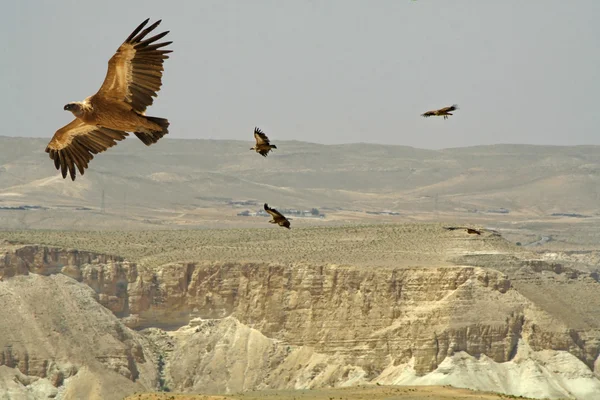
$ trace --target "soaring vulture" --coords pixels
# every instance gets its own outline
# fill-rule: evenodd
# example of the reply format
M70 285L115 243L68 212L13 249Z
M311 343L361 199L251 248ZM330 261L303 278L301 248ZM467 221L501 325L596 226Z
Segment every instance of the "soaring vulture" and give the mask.
M444 119L448 119L449 114L450 115L454 115L449 112L459 109L458 105L454 104L454 105L448 107L440 108L442 109L428 111L423 114L420 114L424 117L427 118L431 116L443 116Z
M164 61L172 51L161 49L173 42L154 43L170 32L163 32L147 39L144 38L160 24L160 20L142 30L150 19L146 19L127 38L108 62L108 70L104 81L98 92L81 102L72 102L64 106L64 110L72 112L76 118L56 132L45 150L54 161L55 167L60 170L64 179L69 171L72 181L76 176L76 166L82 176L94 154L103 152L128 136L128 132L132 132L147 146L155 143L168 132L169 123L167 119L145 116L145 109L152 104L162 84L161 80Z
M271 145L269 139L266 134L265 134L257 127L255 127L254 134L255 139L256 143L255 147L250 148L250 150L254 150L258 153L262 155L263 157L267 157L268 153L273 149L277 149L276 145Z
M481 235L481 232L482 231L467 227L444 227L444 229L449 230L455 230L464 229L469 234L474 234Z
M264 206L264 210L272 216L272 220L268 222L277 224L280 226L285 227L289 229L291 229L289 220L285 218L282 214L275 209L269 207L267 203L265 203Z

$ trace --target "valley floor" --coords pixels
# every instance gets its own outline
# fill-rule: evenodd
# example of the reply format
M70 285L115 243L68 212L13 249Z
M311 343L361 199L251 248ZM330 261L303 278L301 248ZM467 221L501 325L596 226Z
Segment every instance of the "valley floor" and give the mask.
M345 388L310 390L278 390L254 391L231 395L223 396L162 393L155 393L133 394L124 400L265 400L269 399L310 400L331 400L335 399L350 400L366 399L373 400L392 400L396 399L409 400L420 400L424 399L437 400L500 400L517 398L522 399L528 399L524 397L520 397L488 392L482 392L447 386L360 386Z

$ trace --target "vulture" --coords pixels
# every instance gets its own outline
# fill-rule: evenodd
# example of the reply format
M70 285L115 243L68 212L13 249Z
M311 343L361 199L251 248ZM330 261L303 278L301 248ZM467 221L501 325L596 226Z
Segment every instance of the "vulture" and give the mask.
M291 229L289 220L285 218L282 214L275 209L269 207L267 203L265 203L264 206L264 210L272 216L272 220L268 222L270 222L286 228Z
M256 143L255 147L250 148L250 150L254 150L258 153L262 155L263 157L267 157L268 153L273 149L277 149L276 145L271 145L269 139L266 134L265 134L257 127L255 127L254 134L255 139Z
M160 24L160 20L143 29L150 19L145 19L127 38L108 62L108 70L103 83L98 92L82 101L69 103L64 106L64 110L69 111L76 117L73 121L56 131L45 150L54 162L56 169L60 169L64 179L69 172L72 181L76 178L76 167L82 176L95 154L100 153L117 144L132 132L147 146L151 145L168 133L169 120L145 115L146 108L151 105L162 84L161 80L164 61L172 51L162 49L173 42L155 43L170 31L163 32L146 39L146 36Z
M422 114L421 115L426 118L430 117L431 116L443 116L444 119L448 119L449 114L450 115L454 115L449 112L451 111L458 110L458 105L454 104L454 105L448 107L440 108L442 109L428 111Z
M481 232L482 231L467 227L444 227L444 229L452 231L452 230L465 229L468 234L474 234L481 235Z

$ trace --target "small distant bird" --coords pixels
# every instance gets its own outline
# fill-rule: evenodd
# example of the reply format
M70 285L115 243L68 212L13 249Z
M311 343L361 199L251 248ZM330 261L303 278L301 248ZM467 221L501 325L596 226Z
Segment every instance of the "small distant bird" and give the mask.
M269 139L266 134L261 131L257 126L254 131L254 135L256 142L256 146L249 149L254 150L258 153L262 155L263 157L267 157L268 153L273 149L277 149L276 145L271 145Z
M448 107L440 108L442 109L428 111L420 115L426 118L430 117L431 116L443 116L444 119L448 119L448 115L454 115L450 113L450 111L459 110L458 105L454 104L454 105Z
M164 61L172 50L160 50L173 42L154 43L170 32L164 32L144 40L146 36L160 24L160 20L141 31L150 19L146 19L127 38L108 62L108 70L104 81L98 92L81 102L72 102L64 106L64 110L72 112L76 118L70 123L56 132L45 150L54 161L55 167L60 170L64 179L68 172L74 182L76 176L76 166L82 176L94 154L102 152L122 141L131 131L147 146L155 143L168 132L169 120L145 115L146 108L152 104L162 84L161 80Z
M481 232L482 231L467 227L444 227L444 229L452 231L453 230L464 229L466 230L468 234L474 234L481 235Z
M265 203L264 206L264 210L272 216L272 220L268 222L277 224L280 226L285 227L289 229L291 229L289 220L285 218L282 214L275 209L269 207L267 203Z

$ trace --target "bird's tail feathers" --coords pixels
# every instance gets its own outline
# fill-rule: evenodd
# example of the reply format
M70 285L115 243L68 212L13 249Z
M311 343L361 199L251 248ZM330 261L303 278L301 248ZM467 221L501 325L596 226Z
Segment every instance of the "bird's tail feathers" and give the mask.
M269 146L273 149L277 149L277 146L275 145L271 145Z
M144 116L147 120L160 126L161 130L159 131L135 132L134 133L145 145L149 146L157 142L161 138L168 133L168 128L170 124L168 120L163 118L153 117Z

